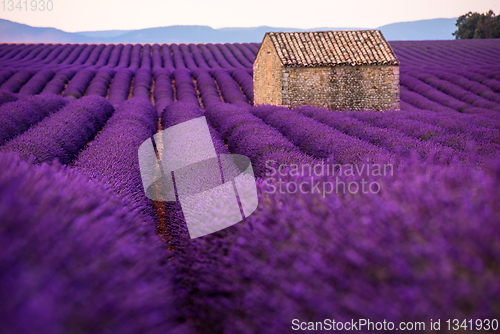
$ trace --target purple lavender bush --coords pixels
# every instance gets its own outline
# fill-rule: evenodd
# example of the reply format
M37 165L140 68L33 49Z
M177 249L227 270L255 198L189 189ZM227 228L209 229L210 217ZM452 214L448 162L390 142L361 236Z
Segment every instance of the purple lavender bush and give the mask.
M108 44L110 45L106 45L104 49L102 50L96 63L95 64L96 68L97 67L105 66L108 62L110 57L110 55L114 47L114 45Z
M11 69L3 69L1 70L0 71L0 85L1 85L7 81L10 77L15 74L15 71Z
M190 72L196 80L197 88L200 94L203 104L205 108L209 107L215 104L221 103L222 101L218 91L218 88L215 82L211 76L208 71L201 69L197 69Z
M0 159L0 236L3 250L0 255L0 289L2 296L0 307L0 326L5 333L26 334L36 332L45 333L190 333L175 304L173 290L168 278L174 274L165 261L168 255L165 244L155 233L154 223L101 185L64 166L44 164L40 166L27 164L14 155L3 154Z
M80 54L86 46L87 45L81 44L83 45L79 45L75 48L72 51L67 57L65 60L61 62L61 65L72 65L74 61L78 58Z
M60 71L52 78L42 90L41 94L55 94L60 95L68 83L74 76L78 72L78 68L72 67Z
M11 92L14 93L18 93L21 88L32 76L36 74L36 71L32 70L21 70L13 75L5 82L0 86L0 89L6 90Z
M130 89L131 85L135 72L128 68L124 68L117 71L109 89L109 95L108 99L111 104L115 107L117 107L123 103L128 99L130 93Z
M184 68L179 68L172 72L172 78L175 82L176 94L176 100L181 102L190 103L199 107L199 103L198 96L197 92L194 86L193 80L190 73L188 69Z
M32 95L39 94L50 80L54 77L55 73L52 69L46 69L38 72L19 90L19 95Z
M230 152L245 155L252 161L254 173L258 176L263 176L265 169L265 165L267 161L274 161L279 164L285 164L294 162L301 163L309 163L315 160L313 158L303 153L294 145L274 128L266 124L260 119L244 110L233 105L225 103L219 103L207 107L204 114L207 118L212 126L217 130L221 137L227 144Z
M262 119L265 123L274 127L304 152L313 156L319 159L330 159L339 163L354 163L366 159L374 158L387 153L385 149L380 148L359 139L347 135L337 130L313 120L287 108L271 106L258 106L251 109L252 114Z
M9 102L13 102L17 100L18 99L17 95L8 91L2 90L0 90L0 106L4 104Z
M36 163L50 162L57 159L64 164L70 163L89 141L91 141L114 111L113 106L104 98L97 96L88 96L72 102L58 111L52 114L39 123L22 134L16 137L3 146L0 151L5 152L15 152L24 160Z
M132 49L130 58L130 62L129 69L133 71L134 72L138 69L140 68L141 60L141 54L142 46L139 44L135 44Z
M124 47L123 44L117 44L113 49L110 55L110 57L106 65L106 66L111 67L115 67L117 66L119 61L120 61L121 53Z
M150 100L151 95L152 75L150 68L141 68L135 73L133 87L133 93L132 91L134 97L139 97L145 99Z
M155 216L150 200L145 197L140 174L138 158L138 149L141 144L156 133L158 120L156 110L149 101L139 98L133 98L128 100L117 109L100 132L84 151L80 153L73 164L80 172L101 183L106 184L120 197L126 197L133 206L151 217Z
M161 48L162 57L163 61L163 67L171 72L175 69L172 57L170 47L169 49L169 45L165 44L163 44Z
M119 62L116 69L118 70L120 68L127 68L129 65L131 53L133 46L132 44L129 44L125 45L121 52Z
M1 145L24 132L34 125L43 120L47 116L65 106L69 102L60 96L49 94L46 95L34 96L30 96L23 99L3 104L0 108L0 145Z
M104 68L99 69L90 83L85 94L86 95L96 95L104 97L107 97L108 90L111 83L116 72L115 70L107 67L102 67Z
M194 44L189 44L189 50L190 50L194 60L196 63L197 67L203 69L207 70L211 68L210 67L205 60L198 46Z
M74 76L68 84L64 91L63 96L69 99L78 99L82 97L85 93L91 81L94 77L97 71L97 69L93 67L89 67L81 70Z
M498 225L500 173L500 159L496 161L483 171L475 170L456 163L446 167L425 164L409 158L404 164L396 165L393 176L371 176L364 180L380 184L380 193L343 192L327 194L313 193L306 194L275 191L265 180L259 183L259 207L256 212L238 224L205 237L192 240L179 238L173 261L177 269L176 291L184 304L182 310L188 319L192 319L200 331L232 333L293 333L292 320L312 322L333 319L338 322L348 322L366 319L376 322L424 321L428 331L430 319L494 319L498 317L500 287L496 267L500 254L497 241L500 236ZM362 182L361 177L344 176L338 177L315 177L317 183L338 182ZM310 182L311 176L281 176L286 185ZM374 332L366 327L355 332L366 333Z
M158 116L162 117L161 116L164 110L175 101L174 96L174 88L173 90L170 74L167 69L161 68L163 69L156 69L154 72L155 83L154 96L155 106L157 110Z
M98 60L101 53L106 46L107 45L101 44L99 45L97 45L93 51L91 53L89 57L85 62L84 65L95 65Z
M241 108L248 109L250 106L247 97L244 95L239 86L231 76L226 70L213 70L211 74L213 76L217 83L225 102L233 104Z

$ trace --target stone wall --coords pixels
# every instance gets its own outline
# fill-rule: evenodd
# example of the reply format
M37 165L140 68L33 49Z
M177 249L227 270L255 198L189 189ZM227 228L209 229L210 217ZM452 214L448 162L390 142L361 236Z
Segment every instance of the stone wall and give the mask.
M310 105L333 110L390 110L399 109L399 66L364 65L362 66L310 67L282 67L282 103L272 103L293 107L304 105Z
M282 81L281 83L282 66L281 62L268 35L266 35L259 50L259 52L255 60L253 67L254 99L254 105L265 104L282 105Z

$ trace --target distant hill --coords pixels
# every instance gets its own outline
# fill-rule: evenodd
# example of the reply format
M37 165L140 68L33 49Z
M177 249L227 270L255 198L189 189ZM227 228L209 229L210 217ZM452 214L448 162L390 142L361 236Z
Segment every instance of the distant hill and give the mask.
M416 21L395 23L382 26L377 29L380 29L387 40L445 40L454 39L453 33L456 29L455 24L458 18L438 18L440 19L422 20Z
M0 42L15 43L89 43L93 42L88 37L75 33L70 33L54 28L47 28L33 27L28 25L17 23L4 19L0 19Z
M90 31L74 33L70 33L54 28L38 28L6 20L0 18L0 42L17 43L207 43L260 42L267 31L303 31L307 29L288 28L263 26L250 28L224 28L216 29L206 26L172 26L135 30L122 30ZM426 40L453 39L452 33L455 29L456 18L450 19L438 19L396 23L382 26L378 28L382 31L387 40ZM368 28L331 28L324 27L306 30L355 30Z

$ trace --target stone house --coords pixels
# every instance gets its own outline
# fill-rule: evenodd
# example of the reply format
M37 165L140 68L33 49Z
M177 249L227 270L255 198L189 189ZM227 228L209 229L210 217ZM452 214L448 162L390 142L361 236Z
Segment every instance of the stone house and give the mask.
M268 104L292 107L310 105L333 110L398 110L400 105L399 82L399 62L392 49L379 30L359 30L354 31L292 32L270 32L265 35L253 66L254 94L254 105Z

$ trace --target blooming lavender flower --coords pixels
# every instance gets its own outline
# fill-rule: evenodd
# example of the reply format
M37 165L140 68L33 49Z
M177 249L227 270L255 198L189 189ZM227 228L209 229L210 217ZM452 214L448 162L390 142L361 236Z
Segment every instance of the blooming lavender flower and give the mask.
M23 51L24 52L25 52L22 56L21 54L17 56L16 57L16 62L21 63L26 63L33 59L34 58L43 50L44 46L45 45L38 44L40 45L35 45L32 49Z
M226 70L212 70L212 75L217 82L219 88L223 97L225 102L234 104L239 107L246 109L250 107L247 97L243 94L239 86L231 76Z
M111 53L108 61L106 65L106 66L111 67L115 67L117 66L119 61L120 61L121 53L124 47L123 44L117 44L113 49Z
M190 73L188 69L183 68L179 68L172 72L172 77L175 82L176 94L176 100L184 102L193 104L194 105L199 106L198 94L194 86L193 80Z
M250 158L253 164L255 175L260 176L264 174L266 161L274 161L280 164L308 162L315 160L303 153L280 133L275 129L266 124L260 119L247 112L247 111L230 104L224 103L209 105L205 110L205 115L211 124L220 134L221 138L227 142L230 152L244 155Z
M411 72L405 72L412 76L417 78L432 86L448 95L471 105L482 108L500 111L500 105L491 101L490 101L470 92L450 82L439 79L432 75L427 73Z
M104 49L102 50L96 63L95 64L96 68L97 67L105 66L107 64L110 57L110 55L114 47L114 45L108 44L110 45L106 45Z
M196 80L197 88L200 94L204 107L206 108L222 102L221 98L218 91L218 88L214 80L207 70L197 69L191 72L191 73Z
M3 44L2 46L2 50L0 52L0 61L3 60L7 59L8 55L19 48L19 45L15 45L13 44L7 45Z
M91 81L94 77L97 71L97 69L93 67L82 69L82 70L75 74L75 75L68 84L64 91L63 96L69 99L77 99L82 97L85 93Z
M17 100L18 99L17 95L8 91L2 90L0 90L0 106L4 104L9 102L13 102Z
M204 59L210 68L215 68L213 69L221 68L221 66L215 59L211 51L204 45L200 45L199 47L202 53Z
M448 146L456 150L468 153L477 153L489 155L493 149L495 152L495 147L490 147L490 142L484 142L480 139L476 139L466 131L461 131L464 133L449 132L438 126L434 122L424 123L419 119L415 120L410 118L398 117L397 111L391 114L392 117L386 117L384 114L374 113L367 111L361 111L359 112L349 112L348 115L364 122L378 127L394 129L413 137L423 140L430 140L443 145ZM479 152L474 152L476 144L480 146ZM463 154L461 159L468 159Z
M141 63L140 68L146 70L151 70L151 46L148 44L147 44L143 46L143 47L141 55Z
M137 152L141 144L156 133L158 120L156 110L149 101L139 98L131 98L118 107L101 131L87 148L79 154L73 165L81 172L98 181L107 184L119 196L126 197L136 207L150 216L155 216L150 200L145 197L141 179Z
M433 101L437 102L445 106L449 107L458 111L460 111L469 106L469 105L434 89L430 86L426 84L421 81L403 73L400 76L401 84L409 89L426 97Z
M249 67L252 67L254 62L255 58L256 55L251 51L250 50L249 44L245 43L246 44L236 43L232 44L237 47L247 59L252 66Z
M244 68L245 66L239 61L238 60L228 47L224 44L218 44L217 46L219 50L220 50L224 57L230 64L231 65L236 68Z
M145 99L150 100L151 95L152 75L150 68L141 68L135 73L133 91L133 97L139 97Z
M0 86L0 89L6 90L11 92L14 93L18 93L21 88L32 76L36 74L36 71L32 70L21 70L13 75L5 82Z
M142 46L139 44L135 44L131 52L130 64L129 69L133 71L134 72L138 69L140 68L141 58L141 54Z
M242 69L240 70L235 70L232 74L232 76L235 80L240 86L242 90L252 105L253 103L254 98L253 85L253 79L246 69Z
M450 148L430 141L422 141L418 139L404 134L396 129L390 128L380 128L372 126L350 117L340 112L334 112L324 109L309 107L300 107L297 111L315 120L332 127L350 136L356 137L362 140L378 146L402 156L408 157L416 153L424 159L430 155L437 161L445 163L450 163L456 155L454 151ZM388 118L394 115L387 115Z
M8 69L4 69L0 70L0 85L1 85L7 81L15 72L14 70Z
M129 96L131 84L134 76L134 72L128 68L124 68L117 71L109 89L109 96L108 101L115 107L119 106L126 101Z
M184 324L175 304L172 286L168 279L174 274L165 262L168 255L164 242L155 234L155 227L150 218L133 209L125 200L118 197L101 185L70 169L57 165L36 166L23 162L17 156L3 154L0 159L0 238L3 250L0 256L0 289L3 293L0 308L0 325L3 332L23 334L33 333L34 328L41 333L91 332L96 333L190 333L190 329Z
M64 45L58 44L56 46L47 56L40 60L41 63L44 64L48 64L52 61L63 51L64 47Z
M430 73L441 79L445 80L449 82L453 82L454 84L459 86L476 94L492 101L500 103L500 97L490 88L478 82L471 80L465 78L459 75L445 71L439 70L435 70Z
M170 47L173 62L176 69L182 69L186 68L183 57L178 45L174 44L173 43Z
M102 67L104 68L99 69L90 83L86 91L86 95L96 95L106 97L108 92L109 87L112 81L116 71L107 67Z
M36 96L32 96L16 101L4 104L0 108L0 122L1 126L0 131L0 145L1 145L22 133L45 118L45 117L61 108L67 104L66 100L59 96L49 94L51 95Z
M182 101L177 101L166 108L162 114L161 121L162 126L164 129L202 116L202 112L199 106L188 102Z
M154 92L155 106L157 110L158 116L162 117L161 116L164 110L175 101L174 96L174 92L169 71L166 69L158 69L154 71L155 83L155 88Z
M17 61L21 60L27 56L32 50L36 48L36 45L30 44L28 44L18 53L9 60L13 61Z
M86 45L86 46L83 51L82 51L78 57L72 64L77 65L83 65L89 58L91 54L96 47L96 45Z
M153 71L163 67L163 63L161 53L161 49L159 45L158 44L154 44L152 47L152 56L151 58Z
M133 50L133 46L132 44L128 44L126 45L125 45L121 52L120 57L120 59L116 69L117 70L120 68L127 68L129 65L131 54L132 48Z
M198 46L194 44L189 44L189 50L190 50L194 60L196 63L197 67L203 69L207 70L211 68L210 67L205 60Z
M54 58L47 63L49 64L61 64L71 53L74 49L78 47L77 45L65 45L62 47L62 51Z
M78 58L80 54L86 46L87 45L82 44L80 45L79 45L75 48L72 51L67 57L64 61L61 62L61 65L70 65Z
M444 169L415 162L409 162L399 167L393 178L376 178L384 191L379 194L333 195L324 198L319 194L270 193L267 184L259 184L259 210L239 224L206 237L186 242L176 249L175 264L178 268L178 293L185 298L184 312L197 320L199 328L246 333L267 331L274 332L291 332L292 319L313 322L331 318L333 313L337 322L368 318L372 321L425 321L459 315L476 318L495 317L499 301L494 298L499 289L494 276L488 274L488 266L499 255L495 240L499 235L495 215L500 214L493 204L498 198L498 163L486 174L458 165L452 165ZM298 183L308 181L307 177L283 178L287 181ZM333 181L329 178L317 177L318 181ZM349 176L340 181L350 182ZM359 332L371 332L365 328Z
M233 53L235 58L245 67L248 68L252 68L253 64L253 57L251 62L245 56L242 51L236 44L227 43L223 46L225 46Z
M162 54L163 63L163 67L170 71L176 70L175 69L171 54L171 51L168 45L167 44L163 44L161 48Z
M179 50L182 54L182 55L184 62L189 70L194 70L198 67L187 45L185 44L180 44L179 46Z
M61 94L65 87L68 83L78 71L78 68L74 67L71 67L66 69L58 71L56 74L47 84L42 90L41 94L57 94L57 95Z
M231 70L235 67L229 63L221 52L216 45L212 44L206 44L206 47L209 49L217 63L223 68L227 70Z
M95 65L98 60L101 53L106 46L107 45L101 44L99 45L97 45L92 52L89 57L85 62L84 65Z
M313 120L287 108L271 106L260 106L251 108L251 113L264 120L265 123L274 127L303 151L320 159L330 159L338 163L355 163L368 158L375 158L388 152L382 149L358 139L347 135L339 131Z
M96 96L88 96L74 101L48 117L27 131L10 141L2 147L1 151L6 152L15 152L19 154L22 159L37 163L50 162L57 158L63 164L69 164L83 147L94 137L114 111L112 105L104 98Z
M38 72L19 90L19 95L32 95L40 93L49 81L54 77L55 73L52 69L46 69Z

